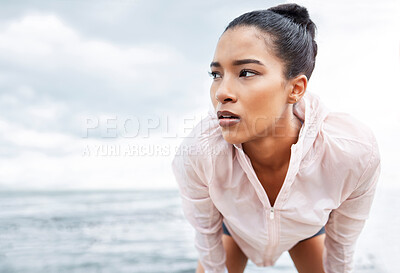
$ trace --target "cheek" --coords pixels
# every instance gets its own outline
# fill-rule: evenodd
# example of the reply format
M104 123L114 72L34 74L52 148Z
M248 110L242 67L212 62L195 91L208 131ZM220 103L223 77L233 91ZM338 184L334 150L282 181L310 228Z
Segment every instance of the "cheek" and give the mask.
M265 88L264 91L254 92L254 96L248 97L246 101L246 108L248 119L247 119L252 125L257 127L262 126L266 124L270 124L275 122L275 120L280 114L279 108L282 103L280 96L276 96L274 92L279 92L282 90L275 90L265 91Z
M273 98L266 92L260 92L258 93L254 93L253 96L247 98L246 106L248 113L254 117L256 116L263 115L261 116L269 115L270 111L271 111L271 107L273 107L273 101L272 103Z

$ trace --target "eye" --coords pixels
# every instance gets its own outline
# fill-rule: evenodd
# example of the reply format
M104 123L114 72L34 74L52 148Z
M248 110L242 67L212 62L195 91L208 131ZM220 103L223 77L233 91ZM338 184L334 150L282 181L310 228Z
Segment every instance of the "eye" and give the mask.
M216 80L214 79L221 78L221 75L217 72L208 72L209 76L213 79Z
M245 70L245 69L241 71L240 72L239 77L249 77L257 75L255 72L249 70Z

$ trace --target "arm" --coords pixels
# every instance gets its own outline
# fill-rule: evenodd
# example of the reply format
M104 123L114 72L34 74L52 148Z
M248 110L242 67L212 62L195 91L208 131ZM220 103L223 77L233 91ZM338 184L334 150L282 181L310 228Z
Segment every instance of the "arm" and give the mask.
M326 231L325 245L323 259L325 273L352 272L353 266L353 257L356 241L368 217L374 196L375 191L380 172L380 157L376 141L374 140L370 159L368 164L358 183L356 188L344 202L336 209L331 212L329 219L325 227Z
M187 155L181 155L177 154L172 162L172 166L179 188L182 200L182 206L184 214L190 224L194 227L196 232L195 239L195 246L199 254L199 259L204 268L206 273L222 273L227 272L225 265L226 256L222 241L222 216L213 203L209 195L208 179L205 174L211 170L211 165L210 158L205 156L199 156L198 161L210 165L205 167L198 166L191 161L191 156Z

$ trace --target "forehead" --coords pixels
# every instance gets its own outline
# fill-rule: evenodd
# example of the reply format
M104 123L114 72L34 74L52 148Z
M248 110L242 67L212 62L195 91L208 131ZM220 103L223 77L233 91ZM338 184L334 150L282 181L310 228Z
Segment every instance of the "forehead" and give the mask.
M255 27L247 26L241 26L230 29L223 33L218 42L214 56L214 61L222 62L232 60L252 58L263 60L267 63L274 62L280 62L273 52L272 46L272 40L269 34L262 32Z

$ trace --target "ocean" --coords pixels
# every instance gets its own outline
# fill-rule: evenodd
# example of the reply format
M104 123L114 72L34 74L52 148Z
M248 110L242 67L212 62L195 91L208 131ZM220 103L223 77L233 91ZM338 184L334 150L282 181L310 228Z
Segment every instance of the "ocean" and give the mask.
M93 272L182 273L194 272L197 264L197 253L193 244L194 232L183 216L178 190L143 191L14 191L0 192L0 273L31 273L64 272L89 273ZM400 272L400 246L398 228L400 223L399 216L399 190L387 189L378 191L370 217L359 240L355 257L355 272L369 273ZM284 253L274 267L258 268L249 261L245 273L264 272L297 272L288 254Z

